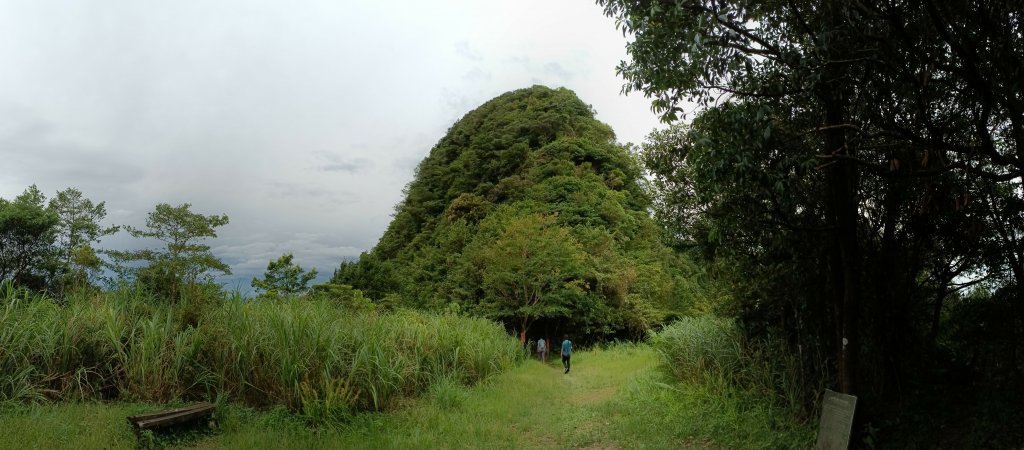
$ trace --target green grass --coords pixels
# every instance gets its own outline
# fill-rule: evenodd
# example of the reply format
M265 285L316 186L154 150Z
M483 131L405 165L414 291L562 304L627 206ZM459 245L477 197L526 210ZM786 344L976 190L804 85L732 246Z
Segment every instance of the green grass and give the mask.
M768 399L724 386L672 382L668 372L660 368L661 356L646 345L618 345L605 349L574 353L573 371L565 376L556 360L547 365L531 360L469 388L453 380L439 380L418 399L406 399L391 412L373 412L354 415L350 421L332 426L311 427L302 417L283 408L260 410L234 405L220 406L220 428L214 435L181 441L165 438L156 440L207 449L232 448L397 448L401 449L446 448L546 449L553 448L633 449L638 448L809 448L813 442L813 427L794 423ZM0 431L0 449L28 442L47 448L126 448L136 445L123 417L156 405L87 403L77 404L23 406L0 412L0 422L11 425ZM89 440L62 439L55 434L74 436L88 434Z
M634 437L634 441L627 448L662 448L665 442L673 442L675 447L754 449L810 448L815 440L816 424L795 422L791 411L773 404L770 399L759 394L723 385L701 384L671 384L668 374L655 372L630 384L625 392L614 403L607 405L606 413L619 415L615 423L615 434Z
M147 405L135 404L100 403L66 403L57 405L8 406L0 410L0 424L0 448L76 449L131 448L136 447L136 438L125 421L127 416L146 411Z

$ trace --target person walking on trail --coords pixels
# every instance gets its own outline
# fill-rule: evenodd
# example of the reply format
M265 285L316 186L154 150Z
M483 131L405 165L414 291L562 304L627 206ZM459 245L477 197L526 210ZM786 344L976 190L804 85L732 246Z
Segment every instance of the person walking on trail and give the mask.
M565 335L561 347L561 356L565 374L569 373L570 369L570 360L572 348L572 342L569 340L568 335Z
M546 360L546 355L547 351L545 339L543 337L538 339L537 344L537 350L540 361L545 362Z

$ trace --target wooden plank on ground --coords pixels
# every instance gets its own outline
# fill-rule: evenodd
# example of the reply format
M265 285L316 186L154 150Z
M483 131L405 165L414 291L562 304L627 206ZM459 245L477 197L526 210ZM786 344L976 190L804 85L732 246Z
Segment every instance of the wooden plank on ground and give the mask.
M163 427L212 416L215 408L213 404L207 402L203 402L185 407L166 410L152 413L146 413L127 417L128 422L133 425L137 431L146 429Z

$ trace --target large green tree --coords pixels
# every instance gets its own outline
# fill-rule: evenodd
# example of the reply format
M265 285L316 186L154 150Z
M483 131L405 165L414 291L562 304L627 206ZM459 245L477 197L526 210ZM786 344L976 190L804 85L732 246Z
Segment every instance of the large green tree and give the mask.
M496 227L494 239L470 249L468 258L481 268L483 298L476 309L486 317L515 324L524 337L537 318L570 318L574 309L572 305L583 295L582 280L584 252L567 228L559 227L554 216L495 214L493 224L485 223L484 227Z
M173 302L179 299L184 289L194 287L199 284L212 282L213 276L212 272L231 273L229 266L213 255L209 246L203 243L205 239L217 237L216 228L227 224L229 220L226 215L205 215L190 211L191 205L187 203L176 206L160 203L147 215L146 228L124 227L132 237L155 239L164 243L164 248L135 250L111 251L107 252L114 260L120 273L128 276L133 276L137 281L163 295Z
M56 236L59 219L55 213L45 207L46 196L33 184L13 200L0 199L0 281L10 280L17 284L37 289L45 288L56 269L53 259L53 244Z
M62 288L70 288L87 284L90 276L101 270L101 261L94 246L102 237L116 232L119 228L115 226L105 227L100 223L106 216L105 202L94 203L75 188L69 188L59 192L50 201L47 208L59 218L56 227L56 256L62 268L60 284Z

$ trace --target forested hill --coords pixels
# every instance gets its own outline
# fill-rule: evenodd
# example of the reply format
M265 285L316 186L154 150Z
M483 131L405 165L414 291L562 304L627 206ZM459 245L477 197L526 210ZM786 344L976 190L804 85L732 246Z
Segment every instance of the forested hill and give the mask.
M594 337L639 333L682 307L671 303L677 283L674 256L659 240L659 229L646 212L651 202L638 183L642 174L638 165L624 147L616 143L612 128L594 119L594 111L570 90L536 86L503 94L462 117L435 146L419 166L385 234L371 252L363 254L357 262L342 264L331 282L352 285L374 299L427 309L455 309L505 322L507 326L532 334L568 332Z

